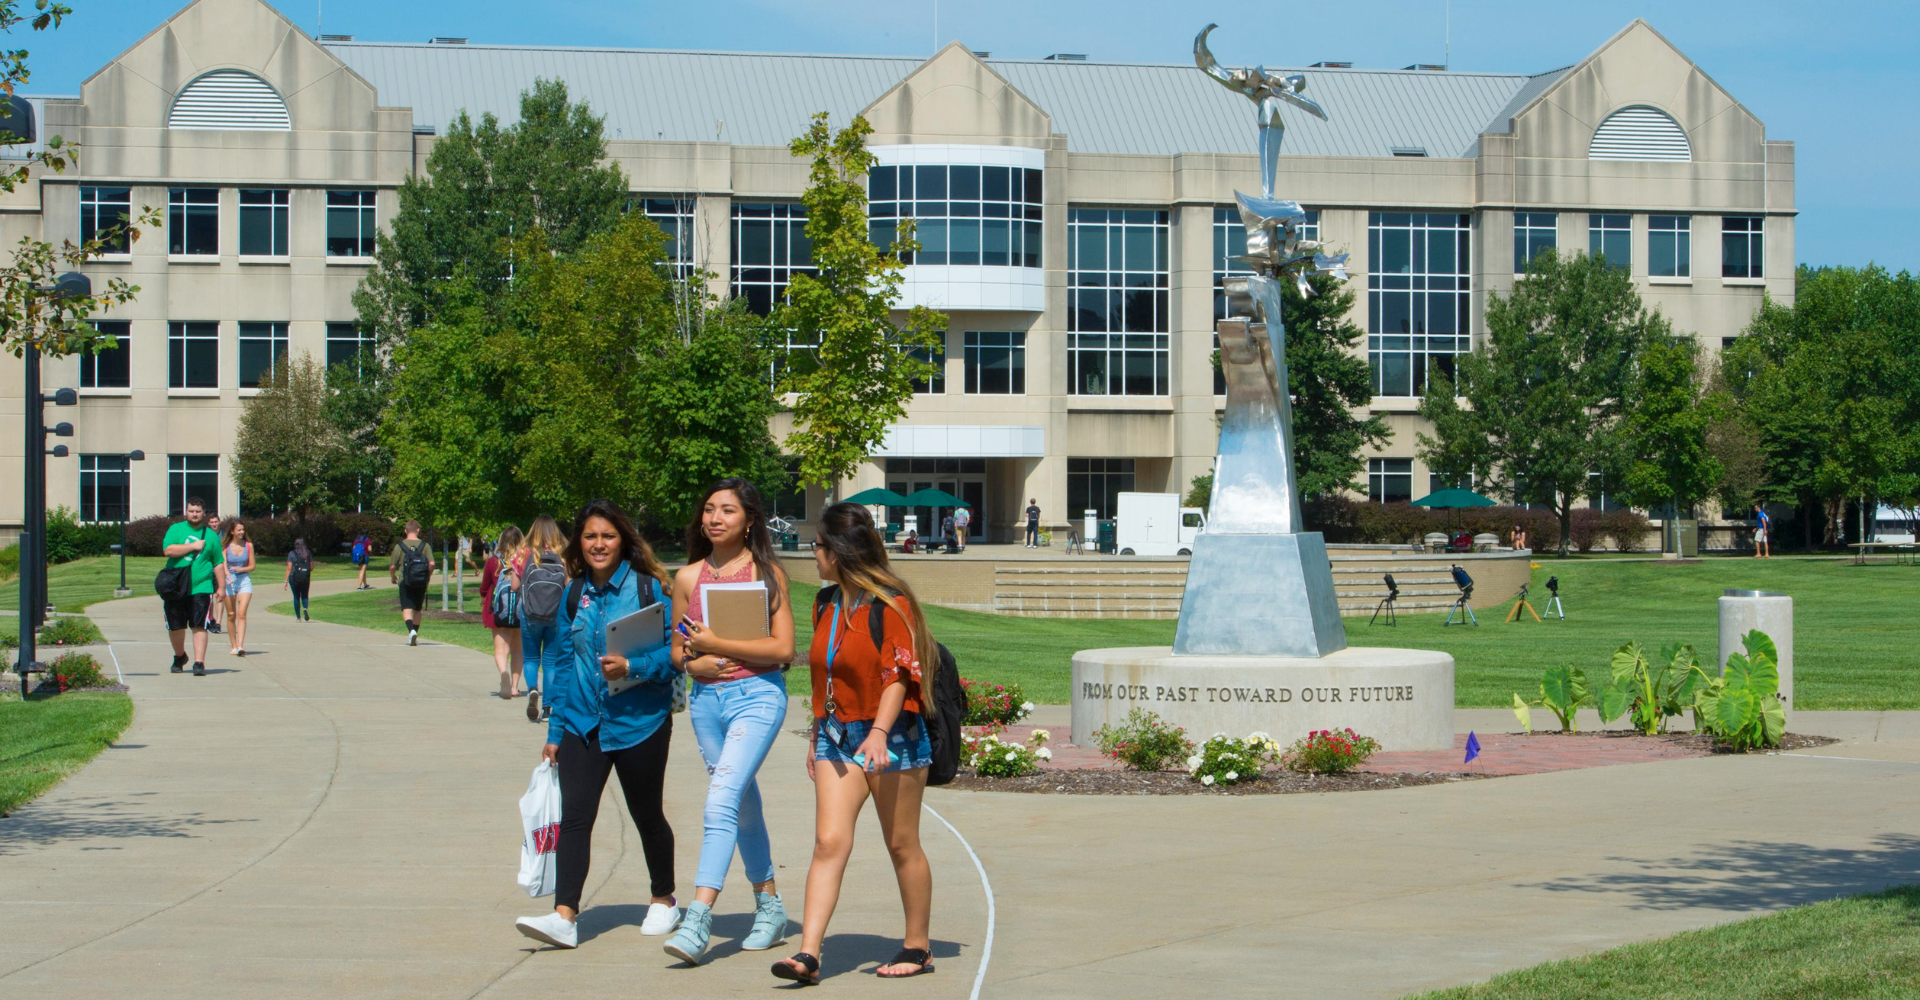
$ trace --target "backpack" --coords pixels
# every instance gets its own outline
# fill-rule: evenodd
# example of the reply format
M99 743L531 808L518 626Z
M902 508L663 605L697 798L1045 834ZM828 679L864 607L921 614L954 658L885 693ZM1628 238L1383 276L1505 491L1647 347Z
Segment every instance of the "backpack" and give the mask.
M401 583L405 586L416 589L426 587L430 581L433 567L425 542L421 541L414 545L408 545L404 540L401 544L402 554Z
M511 587L510 567L503 566L496 580L490 598L490 609L496 628L520 628L520 594Z
M352 563L356 565L366 562L368 543L365 538L358 538L353 544L351 555Z
M519 603L520 611L526 618L538 622L552 622L557 619L566 585L564 566L558 557L550 553L542 553L537 561L533 561L522 571Z
M305 584L309 582L311 574L311 560L300 557L297 552L289 553L290 572L289 581Z
M923 713L922 720L927 729L932 748L932 759L927 783L932 786L948 785L957 774L962 740L962 726L969 708L968 699L960 681L955 657L943 643L935 643L941 660L931 691L922 691L923 708L930 707L932 711ZM870 603L869 634L877 650L883 642L885 605L880 600ZM816 595L813 611L813 622L817 631L820 615L839 597L838 585L826 585Z

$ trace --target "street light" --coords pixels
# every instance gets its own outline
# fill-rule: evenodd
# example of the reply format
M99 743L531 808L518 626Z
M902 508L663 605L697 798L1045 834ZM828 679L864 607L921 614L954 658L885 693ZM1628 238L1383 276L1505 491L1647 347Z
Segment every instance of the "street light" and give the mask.
M127 529L127 517L130 512L131 498L131 472L129 464L127 490L122 511L121 526L121 542L112 548L119 556L119 567L120 571L119 586L114 593L116 598L130 597L133 591L127 586L126 569ZM137 449L127 453L125 457L129 463L144 461L144 451Z
M40 351L29 333L23 352L25 417L24 426L23 524L20 540L19 676L23 699L29 688L29 673L38 666L35 657L37 627L44 621L46 609L45 456L65 457L70 453L64 444L47 449L48 436L71 437L72 424L62 422L49 429L45 423L43 409L48 402L60 407L78 405L77 391L64 387L49 395L41 392ZM91 297L91 280L77 271L58 275L51 286L34 288L56 300Z

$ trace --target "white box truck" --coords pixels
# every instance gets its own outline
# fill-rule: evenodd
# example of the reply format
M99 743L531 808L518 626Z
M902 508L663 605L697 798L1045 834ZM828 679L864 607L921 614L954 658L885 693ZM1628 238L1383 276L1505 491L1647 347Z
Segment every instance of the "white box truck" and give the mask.
M1121 555L1153 555L1157 556L1190 555L1193 539L1205 528L1205 512L1197 507L1181 507L1179 494L1163 493L1122 492L1118 494L1115 524L1116 551Z

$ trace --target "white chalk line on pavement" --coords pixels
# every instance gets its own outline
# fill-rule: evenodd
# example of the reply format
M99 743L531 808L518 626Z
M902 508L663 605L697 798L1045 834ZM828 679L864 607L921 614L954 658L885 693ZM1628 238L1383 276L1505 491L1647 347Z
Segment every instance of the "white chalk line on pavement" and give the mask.
M957 828L930 805L923 803L923 808L943 824L958 840L975 866L981 881L987 905L987 915L986 932L976 975L969 1000L978 1000L991 957L996 921L995 898L988 875L981 861L970 844Z
M1920 762L1873 758L1863 758L1818 754L1790 753L1774 754L1776 757L1816 760L1829 760L1897 764L1911 766L1920 766Z

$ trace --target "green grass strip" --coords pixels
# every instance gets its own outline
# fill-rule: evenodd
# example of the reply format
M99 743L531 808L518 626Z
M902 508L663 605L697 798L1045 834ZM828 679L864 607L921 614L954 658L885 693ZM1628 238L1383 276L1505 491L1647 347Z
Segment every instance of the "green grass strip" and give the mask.
M70 774L87 764L126 729L133 716L133 702L125 693L77 692L42 699L0 701L0 816L4 816L43 793Z
M1876 894L1833 900L1573 959L1551 962L1497 976L1486 983L1422 994L1412 1000L1657 1000L1891 1000L1920 994L1920 886L1907 886Z

